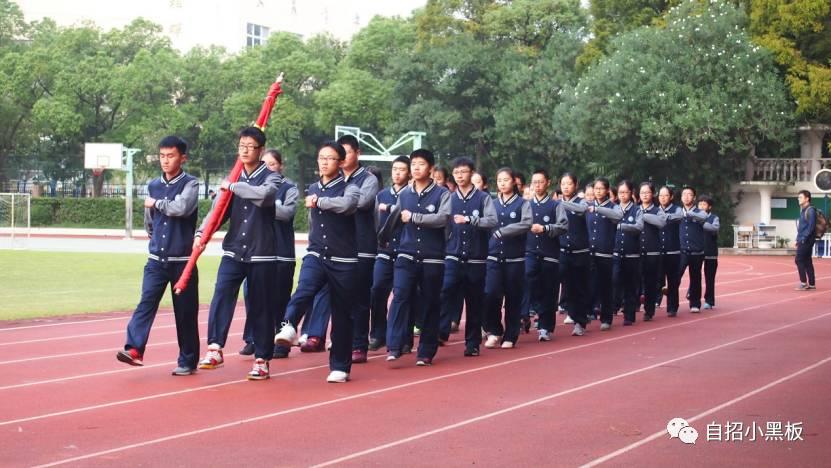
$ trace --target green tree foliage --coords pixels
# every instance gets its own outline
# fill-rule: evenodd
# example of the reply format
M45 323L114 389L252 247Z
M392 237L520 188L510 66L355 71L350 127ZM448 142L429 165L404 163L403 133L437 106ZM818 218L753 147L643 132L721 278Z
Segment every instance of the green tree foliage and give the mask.
M726 2L714 2L706 7L691 1L668 12L665 28L648 27L635 30L614 41L609 56L590 69L575 86L564 92L564 100L557 110L558 122L578 147L581 161L577 166L588 170L589 175L628 176L638 181L651 176L658 182L688 183L715 194L722 200L728 200L728 187L739 178L738 170L757 145L773 141L786 146L793 138L792 109L785 85L777 73L771 54L752 42L743 28L747 20L744 14ZM598 167L605 168L605 174L591 173Z
M771 50L777 62L785 72L790 91L797 104L797 117L802 121L827 123L831 121L831 3L827 0L751 0L750 5L750 30L756 42Z

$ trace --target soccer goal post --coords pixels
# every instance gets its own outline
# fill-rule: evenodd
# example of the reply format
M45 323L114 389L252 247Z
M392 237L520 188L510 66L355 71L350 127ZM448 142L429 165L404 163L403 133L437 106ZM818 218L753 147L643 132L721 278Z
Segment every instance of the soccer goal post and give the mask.
M4 247L14 249L24 249L28 248L29 240L31 233L31 195L27 193L0 193L0 243L4 244Z

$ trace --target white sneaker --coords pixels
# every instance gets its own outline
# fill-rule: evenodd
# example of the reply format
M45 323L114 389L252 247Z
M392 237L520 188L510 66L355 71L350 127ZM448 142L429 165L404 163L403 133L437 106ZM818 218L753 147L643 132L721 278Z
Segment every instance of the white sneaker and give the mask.
M503 341L501 345L501 349L510 349L514 348L515 345L514 342L510 341Z
M499 339L500 337L495 335L489 334L484 345L487 348L491 349L496 348L499 343Z
M275 336L274 341L275 344L287 347L295 346L299 346L299 342L297 333L294 327L288 322L283 322L280 332Z
M568 315L567 314L565 318L563 321L564 324L573 324L575 323L572 318Z
M704 311L705 310L708 310L713 309L713 306L708 303L705 302L703 306Z
M255 359L252 370L247 374L247 380L264 380L269 379L269 363L263 359L259 358Z
M224 362L223 354L222 349L218 344L210 344L207 352L204 358L199 362L198 367L200 369L214 369L223 366Z
M600 328L601 331L607 331L611 329L611 324L607 323L601 323Z
M582 336L584 335L584 331L583 327L579 324L575 324L573 329L572 336Z
M349 379L349 374L342 371L338 371L334 370L336 371L331 371L326 380L327 382L332 383L346 383Z
M538 334L538 341L542 342L545 341L551 341L551 337L547 329L539 329Z
M693 313L699 313L700 311L701 310L697 307L691 307L690 312Z

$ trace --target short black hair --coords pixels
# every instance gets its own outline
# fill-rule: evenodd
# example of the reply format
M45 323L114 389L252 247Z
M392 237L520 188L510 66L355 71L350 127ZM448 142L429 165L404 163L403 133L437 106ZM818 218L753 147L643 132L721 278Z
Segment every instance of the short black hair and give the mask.
M240 139L244 137L250 137L255 140L260 147L264 146L266 142L266 136L260 128L256 127L246 127L240 131L238 136Z
M575 188L579 188L579 182L577 176L570 172L564 172L560 178L561 183L562 179L569 178L575 186Z
M164 148L176 148L178 152L182 155L186 155L188 150L188 146L186 142L182 139L176 136L170 135L172 136L167 136L161 139L158 146L159 149Z
M534 170L532 174L533 179L533 175L537 175L538 174L543 175L543 176L546 180L550 180L549 174L548 171L542 168L539 168Z
M406 156L402 155L397 157L392 161L393 166L396 163L404 163L407 167L408 172L409 172L410 158Z
M270 155L275 158L275 159L279 164L283 164L283 159L282 154L276 149L270 148L265 151L261 157L261 158L267 155Z
M667 185L663 185L665 186L660 187L659 192L660 194L660 190L667 189L671 198L675 197L674 196L674 190L670 187Z
M526 181L525 177L522 173L518 172L514 172L514 179L519 179L520 184L525 185L526 183Z
M338 155L340 160L344 160L345 158L346 152L342 145L333 140L329 140L324 142L318 146L318 153L322 148L328 147L336 151Z
M634 195L634 189L633 185L631 181L627 179L622 179L617 185L618 187L622 186L626 186L630 192Z
M475 163L473 160L467 157L458 157L453 160L452 165L453 169L460 167L468 167L472 172L476 172Z
M428 164L432 168L435 164L435 158L432 152L424 148L420 148L412 152L409 157L411 161L417 158L424 159Z
M798 195L802 195L806 197L809 201L811 198L811 193L807 190L800 190L798 193Z
M514 192L517 193L520 191L516 183L516 178L517 176L513 169L510 167L505 166L498 169L495 174L497 179L498 179L499 174L503 173L507 173L510 178L513 185Z
M447 169L442 166L435 166L433 169L434 172L438 172L442 174L445 178L445 179L449 178L449 174L447 170Z
M596 178L592 185L592 189L596 184L600 183L605 189L609 190L610 188L610 182L607 178L603 177L600 177Z
M696 189L692 186L689 186L685 185L682 189L682 194L683 192L683 191L688 190L692 191L692 192L694 199L697 195Z
M337 139L337 143L343 146L348 145L354 150L358 152L361 148L359 143L357 139L354 135L346 134Z
M655 187L652 181L642 181L639 188L647 187L654 196L655 193Z
M712 198L710 195L706 194L702 194L702 195L698 197L698 202L703 202L707 203L710 207L712 207L714 203Z

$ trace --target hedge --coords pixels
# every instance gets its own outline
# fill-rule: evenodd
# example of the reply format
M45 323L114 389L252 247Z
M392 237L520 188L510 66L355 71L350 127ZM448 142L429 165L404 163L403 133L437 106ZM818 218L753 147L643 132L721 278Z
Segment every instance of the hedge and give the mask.
M121 198L56 198L40 197L31 199L31 222L33 227L69 227L92 228L106 228L119 229L124 227L125 219L125 200ZM304 232L308 231L307 211L304 206L298 206L294 224L296 232ZM133 228L143 228L143 200L134 200L133 219ZM200 224L210 208L210 200L200 200L198 206L199 220Z

